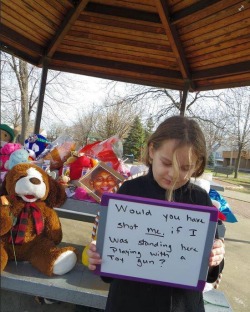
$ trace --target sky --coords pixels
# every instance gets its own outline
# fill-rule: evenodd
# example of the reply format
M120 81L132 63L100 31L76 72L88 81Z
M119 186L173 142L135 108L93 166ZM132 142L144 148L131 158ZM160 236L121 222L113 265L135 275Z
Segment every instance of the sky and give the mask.
M68 105L68 108L65 104L63 110L60 106L56 111L59 120L56 120L48 111L47 115L45 109L43 111L42 116L46 115L50 118L42 118L44 119L41 124L42 129L49 128L51 123L56 123L60 124L60 120L64 123L64 124L69 126L73 124L81 114L92 110L92 105L98 106L102 106L109 94L113 98L119 94L120 95L125 94L125 89L126 83L120 82L116 83L115 88L111 88L110 83L113 81L104 79L81 75L74 74L64 73L70 81L74 81L74 87L70 89L70 93L68 101L74 105Z
M79 116L79 112L83 109L85 113L92 108L92 104L95 104L97 106L101 106L104 102L108 94L108 83L112 81L88 76L63 73L68 76L70 80L74 81L74 88L70 92L70 97L69 102L75 103L72 110L72 105L63 111L59 109L57 113L59 117L61 115L64 120L64 122L68 124ZM122 93L125 83L120 83L116 88L116 92ZM66 120L68 116L68 122L64 119L66 118Z

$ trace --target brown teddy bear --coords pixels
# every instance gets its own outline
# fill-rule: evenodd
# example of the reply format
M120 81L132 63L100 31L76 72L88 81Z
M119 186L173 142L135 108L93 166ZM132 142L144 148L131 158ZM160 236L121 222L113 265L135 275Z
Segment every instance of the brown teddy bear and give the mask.
M0 124L0 134L1 146L4 146L4 144L9 142L13 142L14 138L14 133L13 129L11 129L8 125L4 124Z
M62 241L62 231L60 221L56 212L52 207L58 207L63 204L66 199L65 189L58 182L54 180L41 168L31 163L21 163L16 165L7 173L2 186L0 213L0 252L1 256L0 265L0 271L4 270L8 261L28 261L36 268L43 273L49 276L54 274L59 275L65 274L73 268L77 261L77 250L73 247L65 247L61 248L57 246Z

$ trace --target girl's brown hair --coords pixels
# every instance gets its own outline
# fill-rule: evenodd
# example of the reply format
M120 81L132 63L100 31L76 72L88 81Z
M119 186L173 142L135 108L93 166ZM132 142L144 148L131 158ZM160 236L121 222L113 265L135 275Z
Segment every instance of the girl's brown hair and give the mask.
M151 160L149 154L149 146L153 145L151 146L156 150L161 146L164 141L169 140L176 140L179 142L178 147L186 145L191 145L193 150L198 159L197 167L192 177L198 177L202 175L204 171L207 162L206 143L204 135L200 127L196 121L192 119L186 117L180 116L174 116L167 119L160 124L156 130L150 137L147 144L145 159L146 166L151 166Z

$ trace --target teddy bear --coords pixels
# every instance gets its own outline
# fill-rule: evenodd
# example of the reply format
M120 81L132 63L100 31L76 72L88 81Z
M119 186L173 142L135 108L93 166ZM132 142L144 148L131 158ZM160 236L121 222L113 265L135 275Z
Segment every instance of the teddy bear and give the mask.
M5 143L8 143L13 142L14 138L14 133L13 129L11 129L8 125L4 124L0 124L0 131L1 147L3 147Z
M59 207L66 201L66 196L64 188L55 180L50 177L43 169L32 163L21 163L16 165L7 173L3 182L1 193L0 218L0 252L1 256L0 265L0 271L4 270L8 261L28 261L38 270L48 276L57 275L62 275L70 271L75 265L77 261L77 252L75 248L70 246L64 247L56 246L62 241L62 230L59 218L53 207Z

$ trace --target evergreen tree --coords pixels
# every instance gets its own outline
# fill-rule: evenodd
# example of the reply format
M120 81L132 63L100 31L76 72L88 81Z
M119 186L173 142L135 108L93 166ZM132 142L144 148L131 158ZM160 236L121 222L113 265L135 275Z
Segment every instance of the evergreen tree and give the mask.
M214 154L212 153L211 153L208 158L208 162L207 160L208 165L213 167L215 164Z
M146 143L148 139L151 135L153 131L154 125L153 119L151 115L147 120L146 124L145 133L145 141Z
M140 118L136 116L129 132L127 137L124 142L123 146L124 154L133 154L135 159L137 159L141 160L142 156L142 154L143 146L145 142L145 130L142 125Z

